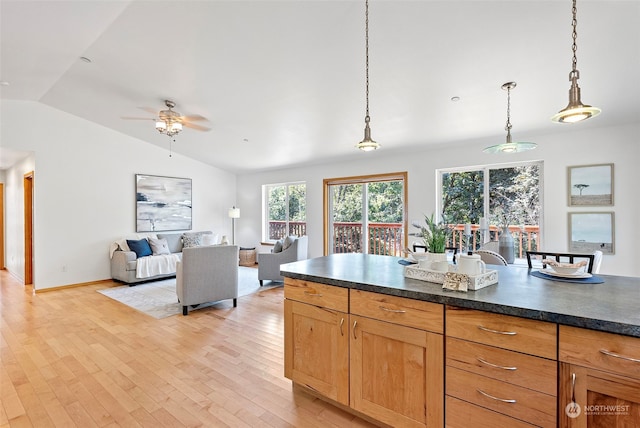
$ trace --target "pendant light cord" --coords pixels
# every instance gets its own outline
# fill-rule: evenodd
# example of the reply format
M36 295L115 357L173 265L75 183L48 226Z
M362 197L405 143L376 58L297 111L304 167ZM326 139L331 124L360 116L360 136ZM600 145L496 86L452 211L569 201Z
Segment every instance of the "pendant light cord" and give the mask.
M369 109L369 4L368 0L366 0L365 6L365 61L366 65L365 69L366 75L366 109L365 122L368 123L370 122Z
M579 73L577 69L577 5L577 1L573 0L572 5L572 40L573 38L572 49L573 54L572 61L572 70L570 78L574 77L579 78Z
M507 87L507 119L506 123L505 130L509 133L512 126L510 120L510 93L511 87Z

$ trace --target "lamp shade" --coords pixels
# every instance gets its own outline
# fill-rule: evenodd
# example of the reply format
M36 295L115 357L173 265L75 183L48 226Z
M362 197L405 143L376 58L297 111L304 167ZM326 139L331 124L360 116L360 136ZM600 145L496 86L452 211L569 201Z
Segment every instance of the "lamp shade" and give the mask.
M240 218L240 209L234 206L228 210L228 214L229 218Z

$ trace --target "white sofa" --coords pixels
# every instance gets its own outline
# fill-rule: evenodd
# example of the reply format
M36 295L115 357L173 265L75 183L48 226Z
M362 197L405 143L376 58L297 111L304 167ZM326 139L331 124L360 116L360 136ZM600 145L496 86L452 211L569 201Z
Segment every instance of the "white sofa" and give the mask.
M188 246L219 244L217 236L210 231L200 232L171 232L141 235L137 235L115 241L110 247L110 253L111 275L112 279L132 285L141 282L171 277L175 277L177 264L182 258L183 247ZM129 248L127 240L133 241L150 238L155 239L165 239L169 254L153 254L148 256L138 257L137 253Z

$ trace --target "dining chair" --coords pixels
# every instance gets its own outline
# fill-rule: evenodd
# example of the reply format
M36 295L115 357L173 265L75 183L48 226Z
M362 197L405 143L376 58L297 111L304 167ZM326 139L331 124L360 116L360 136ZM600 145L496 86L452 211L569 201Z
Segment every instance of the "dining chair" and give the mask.
M487 250L476 250L474 253L480 255L481 259L486 264L507 266L508 264L505 258L498 253L493 251Z
M590 254L578 253L559 253L555 252L533 251L527 251L526 254L528 266L529 270L533 267L531 259L540 261L546 258L552 258L559 262L563 262L574 263L576 259L588 259L587 273L598 273L593 271L594 267L594 261L596 257L595 253Z

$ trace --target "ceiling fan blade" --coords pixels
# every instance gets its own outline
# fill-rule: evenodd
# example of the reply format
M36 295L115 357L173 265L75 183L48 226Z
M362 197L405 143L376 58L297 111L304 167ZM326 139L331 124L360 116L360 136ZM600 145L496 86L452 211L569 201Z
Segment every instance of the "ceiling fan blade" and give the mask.
M200 131L209 131L212 129L203 126L194 124L187 122L182 122L183 126L189 128Z
M183 122L188 121L208 121L208 119L200 115L184 115L186 116L181 116L181 118Z
M138 108L143 110L155 116L159 115L158 114L158 111L159 110L148 107L138 107Z
M121 119L126 120L155 120L154 118L150 118L136 117L121 117Z

